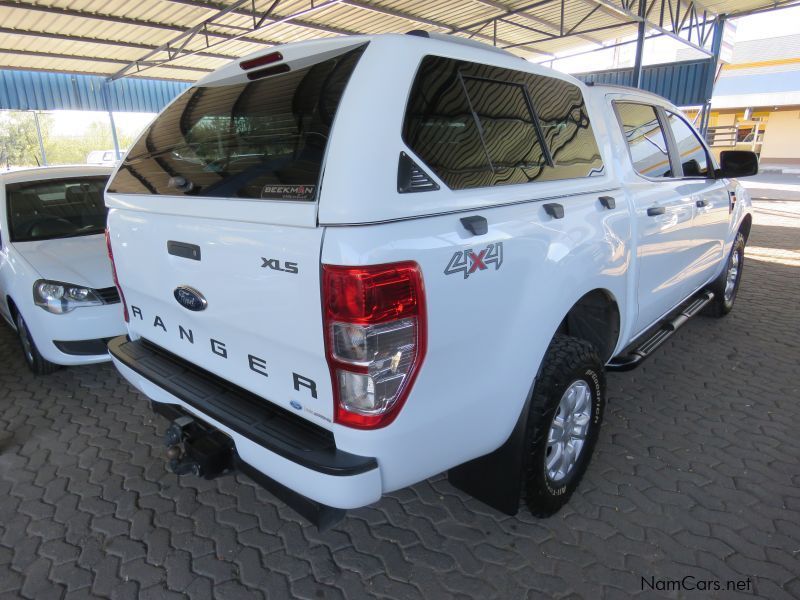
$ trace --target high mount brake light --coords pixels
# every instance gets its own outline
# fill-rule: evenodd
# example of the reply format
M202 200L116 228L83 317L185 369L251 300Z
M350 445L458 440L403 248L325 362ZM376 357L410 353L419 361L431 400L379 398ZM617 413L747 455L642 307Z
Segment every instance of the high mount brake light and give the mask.
M110 236L108 228L106 228L105 233L108 254L111 264L113 280L116 286L123 305L123 312L124 320L127 324L129 321L129 314L126 300L118 279L113 253L111 243Z
M270 64L283 60L283 55L279 52L274 52L241 62L239 65L241 69L248 70L253 68Z
M323 293L326 353L331 373L334 396L334 422L355 428L372 429L386 426L394 420L405 402L425 355L427 331L423 281L419 266L413 262L395 263L362 267L323 265Z

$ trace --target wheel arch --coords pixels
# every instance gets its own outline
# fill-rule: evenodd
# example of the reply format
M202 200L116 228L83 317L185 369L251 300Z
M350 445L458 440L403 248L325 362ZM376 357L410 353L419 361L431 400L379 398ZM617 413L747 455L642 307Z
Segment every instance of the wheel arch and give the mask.
M13 328L16 330L17 326L16 322L16 318L20 311L17 305L11 296L7 294L6 299L9 314L9 318Z
M554 335L563 334L585 340L592 344L600 354L602 361L606 362L612 357L621 333L621 317L619 304L614 294L606 288L595 288L579 298L565 314Z
M748 240L752 225L752 214L748 213L744 216L738 230L743 234L746 242Z

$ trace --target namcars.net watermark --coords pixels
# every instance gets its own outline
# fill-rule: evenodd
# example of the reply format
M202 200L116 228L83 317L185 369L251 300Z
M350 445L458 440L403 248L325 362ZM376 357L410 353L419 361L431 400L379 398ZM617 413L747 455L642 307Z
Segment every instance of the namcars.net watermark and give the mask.
M653 576L647 577L641 577L641 589L644 591L697 591L702 592L731 591L748 592L753 591L753 586L751 578L735 580L725 580L703 579L690 575L677 579L659 579Z

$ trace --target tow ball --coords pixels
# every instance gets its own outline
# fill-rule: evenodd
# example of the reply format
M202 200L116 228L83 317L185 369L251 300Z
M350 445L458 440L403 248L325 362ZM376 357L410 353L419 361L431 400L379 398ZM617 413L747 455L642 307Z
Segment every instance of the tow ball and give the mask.
M212 479L229 471L233 468L234 445L230 437L218 430L189 416L182 416L172 421L165 434L164 439L169 470L178 475L192 474L207 479Z

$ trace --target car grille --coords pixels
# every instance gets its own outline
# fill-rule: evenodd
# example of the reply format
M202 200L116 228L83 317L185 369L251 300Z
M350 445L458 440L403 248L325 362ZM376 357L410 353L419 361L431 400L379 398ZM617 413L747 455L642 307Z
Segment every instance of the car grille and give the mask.
M120 298L118 290L115 286L99 289L94 290L97 295L104 304L112 304L120 302Z

